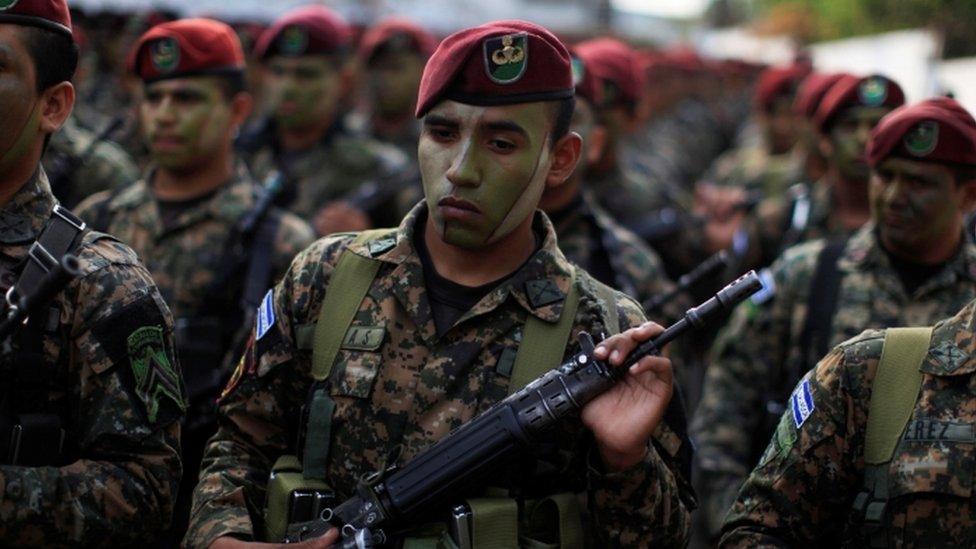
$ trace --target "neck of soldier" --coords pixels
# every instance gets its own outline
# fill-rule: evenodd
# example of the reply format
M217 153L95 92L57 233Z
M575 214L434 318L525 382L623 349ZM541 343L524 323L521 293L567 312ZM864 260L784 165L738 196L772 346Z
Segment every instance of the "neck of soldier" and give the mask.
M574 201L581 191L582 185L582 176L583 166L577 166L577 168L566 182L562 185L547 188L544 192L539 203L539 208L549 214L561 211Z
M827 172L827 178L832 190L832 208L831 215L840 222L846 230L852 231L864 225L870 218L870 205L867 180L851 179L843 177L835 166L829 166Z
M8 168L4 169L0 169L0 207L5 206L30 179L34 173L38 168L40 161L43 144L43 140L38 140L36 147Z
M444 241L429 215L425 226L424 237L433 265L440 276L460 285L471 287L478 287L506 277L516 271L535 252L535 240L532 230L532 222L535 215L531 215L512 231L497 241L477 249L468 249L455 246Z
M309 124L298 127L285 127L279 126L277 130L278 141L281 148L286 151L300 151L307 150L313 147L321 141L329 130L336 119L334 114L319 120L314 121Z
M234 160L230 142L217 154L209 158L205 163L184 169L160 167L154 172L153 179L150 183L154 194L157 199L168 201L177 201L186 200L205 195L227 182L232 176L234 172Z

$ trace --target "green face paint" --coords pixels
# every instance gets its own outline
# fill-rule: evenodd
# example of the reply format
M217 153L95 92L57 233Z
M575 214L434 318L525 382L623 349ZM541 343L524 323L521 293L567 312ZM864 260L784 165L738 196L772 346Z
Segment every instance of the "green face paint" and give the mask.
M848 180L868 182L869 170L865 157L866 147L871 131L877 124L891 109L886 107L854 107L843 111L829 129L829 138L833 146L833 152L829 160L838 170L842 177Z
M141 124L145 139L153 159L162 168L177 170L189 169L205 163L216 156L220 149L226 146L229 138L231 119L230 106L216 80L208 77L190 77L163 80L147 85L145 89L145 97L140 106Z
M5 174L23 158L28 152L38 136L40 123L40 112L37 107L37 103L35 103L21 129L5 151L0 154L0 175Z
M334 117L338 109L341 90L341 70L336 60L325 56L308 55L296 57L275 56L268 62L265 81L266 88L275 121L283 128L302 128L317 125Z
M446 243L469 249L478 249L493 243L507 235L534 213L544 188L551 161L548 139L551 124L545 103L534 103L493 107L478 107L450 101L442 101L426 116L418 150L426 201L432 221Z

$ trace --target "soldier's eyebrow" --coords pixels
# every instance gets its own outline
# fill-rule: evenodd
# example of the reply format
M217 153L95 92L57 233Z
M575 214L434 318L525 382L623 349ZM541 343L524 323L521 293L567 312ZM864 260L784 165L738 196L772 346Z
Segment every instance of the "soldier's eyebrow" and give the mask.
M444 126L456 128L460 125L457 121L441 115L434 114L430 114L424 117L423 124L426 126Z
M510 120L500 120L498 121L492 121L486 122L482 125L487 129L493 131L510 132L519 134L529 140L529 134L522 126L515 122Z

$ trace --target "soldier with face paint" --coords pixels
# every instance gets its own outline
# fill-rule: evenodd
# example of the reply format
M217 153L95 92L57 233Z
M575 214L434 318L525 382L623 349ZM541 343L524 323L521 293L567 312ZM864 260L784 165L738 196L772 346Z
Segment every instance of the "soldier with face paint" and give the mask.
M929 340L920 340L918 361L907 364L918 376L898 404L905 421L888 429L886 452L866 438L878 439L878 431L867 435L868 421L893 393L881 386L883 372L891 385L893 361L881 366L889 352L888 330L869 330L836 348L800 381L791 398L798 404L787 408L771 442L739 494L724 524L724 547L781 546L920 547L971 547L976 523L971 491L974 411L973 385L976 303L971 302L954 316L936 325ZM941 98L898 109L884 118L872 134L867 153L871 174L871 198L877 238L904 281L936 271L954 253L973 253L962 234L963 212L972 207L976 190L976 120L952 99ZM935 275L948 281L947 274L966 284L971 298L976 265L970 258L968 266ZM900 324L923 325L935 322L905 316Z
M364 211L357 204L343 201L364 183L391 184L409 166L404 155L392 147L361 135L354 135L343 126L342 113L351 97L352 74L350 65L352 32L347 23L336 13L322 6L306 6L286 13L260 36L254 56L262 62L264 93L272 114L255 132L241 136L238 144L254 174L260 179L275 169L285 176L285 185L276 202L312 224L320 235L375 226L395 226L413 203L416 193L390 191L389 195Z
M173 344L171 316L151 278L132 250L111 236L92 231L55 200L40 160L48 139L68 119L76 96L70 81L78 60L66 1L0 1L0 216L0 292L8 298L1 312L6 319L18 297L35 293L57 261L70 254L76 256L79 274L28 315L27 321L3 342L0 371L0 545L7 547L131 546L155 540L168 523L180 476L179 433L185 398Z
M716 530L747 473L757 461L788 400L791 388L830 348L868 328L928 325L957 311L976 296L976 248L962 237L962 216L976 205L976 185L967 171L953 172L943 165L940 170L909 155L895 154L883 160L872 152L878 139L889 138L884 119L873 135L864 160L874 162L870 185L871 221L848 238L837 241L817 240L788 249L769 269L767 293L736 310L729 325L713 347L713 361L707 373L703 397L693 424L705 481L711 487L704 495ZM976 125L968 114L958 109L944 113L965 125ZM921 110L942 108L939 101Z
M279 456L298 453L309 467L304 473L324 480L341 499L350 495L363 474L410 458L509 393L520 345L539 345L525 326L571 319L567 333L612 331L642 323L640 306L569 263L557 246L553 226L536 207L545 189L562 186L575 168L582 147L579 135L568 131L573 111L573 84L568 51L547 29L520 21L501 21L458 32L444 40L425 68L416 113L424 121L418 149L425 196L396 229L323 238L296 258L284 280L268 294L250 345L220 403L221 428L208 447L186 543L191 546L232 547L258 535L269 470ZM682 545L687 533L691 495L676 456L684 449L679 428L661 420L671 395L670 361L647 357L615 388L586 406L579 424L563 426L554 436L552 452L541 451L537 462L494 480L511 495L568 492L587 501L585 536L595 545ZM362 299L329 293L363 260L377 269ZM329 374L318 377L322 339L311 335L317 329L338 336ZM328 411L306 400L320 394L335 405ZM336 309L322 304L340 302L352 320L340 321ZM577 346L568 339L558 354L570 352ZM334 531L319 542L328 544L337 538Z
M141 125L153 161L145 178L121 190L98 193L79 205L79 214L100 229L130 243L148 267L176 318L176 341L189 396L189 408L183 430L184 479L170 536L174 545L181 539L189 516L190 497L206 440L216 431L213 404L242 349L253 313L263 294L285 271L292 258L315 239L310 225L278 208L256 211L267 190L255 181L242 162L235 158L231 137L250 112L251 97L244 89L244 57L237 36L228 25L209 19L184 19L158 25L146 32L134 45L129 62L130 69L144 82L144 94L139 106ZM251 215L259 216L256 224L246 229L241 224Z

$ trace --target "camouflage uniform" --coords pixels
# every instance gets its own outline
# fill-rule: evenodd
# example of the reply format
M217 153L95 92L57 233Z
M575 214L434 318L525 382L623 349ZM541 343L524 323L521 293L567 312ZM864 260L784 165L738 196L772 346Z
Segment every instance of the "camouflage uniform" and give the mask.
M43 159L43 164L49 175L53 191L63 206L71 208L89 196L100 191L119 188L135 181L139 176L138 168L126 152L116 144L107 140L95 142L96 134L81 127L72 117L58 132L53 134Z
M44 391L29 391L14 378L24 367L11 361L19 352L5 353L3 373L10 412L58 415L67 436L65 450L55 466L0 465L0 544L7 546L122 546L153 540L168 524L180 477L179 424L184 399L172 341L172 317L149 275L131 249L104 234L86 230L74 252L80 260L81 276L73 281L51 302L59 311L57 327L43 335L43 361L38 365ZM0 269L3 292L18 273L29 247L50 217L56 201L41 168L0 211ZM154 356L146 361L144 351Z
M287 182L279 204L310 223L318 211L329 202L348 197L364 183L371 181L389 181L410 167L405 157L394 148L363 136L354 135L344 129L334 128L315 146L307 150L291 153L279 150L275 143L273 127L269 122L262 131L262 135L247 139L257 142L256 146L244 145L245 159L257 179L262 180L273 170L280 170L285 176ZM400 189L369 212L375 226L395 226L413 204L412 200L417 197L416 189L407 185L407 190Z
M782 195L790 185L802 179L803 160L797 149L780 155L771 155L762 146L755 146L730 150L718 158L703 179L719 185L740 187L752 191L760 191L764 197L772 197Z
M726 547L789 546L868 547L859 519L864 515L852 510L852 502L863 487L865 430L873 386L883 345L884 331L870 330L832 350L804 379L798 389L808 391L814 406L796 428L793 408L788 408L758 467L751 473L726 520L722 545ZM972 547L976 525L973 495L973 424L976 418L972 388L976 369L974 335L976 328L976 304L971 303L953 317L937 324L921 367L922 385L910 422L898 442L887 469L889 498L882 526L888 547Z
M426 207L421 203L404 220L396 234L352 246L349 234L322 239L295 259L289 272L269 297L275 320L248 350L239 367L240 381L228 389L220 404L220 429L207 450L202 477L194 495L194 511L186 544L202 548L221 535L252 537L259 517L252 513L263 506L269 469L279 455L296 452L295 443L301 420L300 412L311 385L311 334L331 272L344 248L384 263L354 319L355 326L376 326L385 332L379 346L371 351L340 349L330 382L332 399L336 402L326 476L341 499L350 496L361 474L376 471L394 446L403 445L400 460L406 460L507 395L508 383L502 365L513 359L527 313L553 323L561 313L572 267L556 246L555 232L545 217L537 213L535 228L544 239L542 246L524 266L484 297L443 336L437 335L426 290L422 264L411 242L416 229L425 223ZM644 460L631 469L605 474L586 464L582 425L567 426L560 447L571 452L557 481L562 490L588 491L593 528L605 545L682 545L689 525L686 485L673 460L680 444L672 429L662 422ZM603 330L604 303L597 295L597 282L583 273L576 278L581 297L573 332ZM617 292L620 327L636 325L644 318L637 306Z
M769 403L785 403L790 390L818 357L802 357L801 340L814 271L825 240L807 243L790 249L770 268L775 286L773 297L760 305L750 302L739 307L713 349L713 362L707 372L703 397L693 422L693 435L707 488L702 495L712 531L716 531L740 484L754 465L766 443L779 412L775 410L766 411ZM847 243L837 265L841 279L828 344L833 346L860 333L865 327L924 326L953 314L976 296L976 246L966 243L941 271L930 278L912 294L908 295L887 255L878 243L870 223L857 232Z

